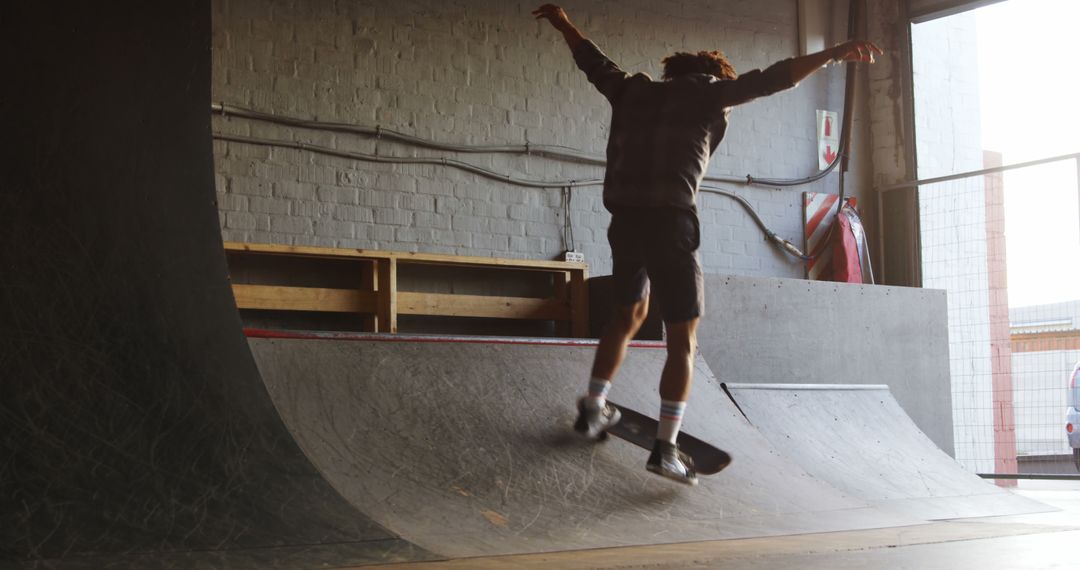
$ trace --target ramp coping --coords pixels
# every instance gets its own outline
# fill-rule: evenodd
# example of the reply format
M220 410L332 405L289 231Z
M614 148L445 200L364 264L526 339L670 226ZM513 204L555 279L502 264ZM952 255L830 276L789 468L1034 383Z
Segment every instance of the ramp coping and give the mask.
M870 391L889 390L888 385L880 384L796 384L792 383L778 384L756 383L724 383L729 389L748 390L819 390L826 391L861 390Z
M599 343L598 339L587 339L544 337L509 337L491 336L402 334L327 331L278 330L254 328L243 328L244 335L248 338L318 340L364 341L385 342L497 344L571 346L595 346ZM658 349L666 348L666 343L662 341L650 341L640 340L629 343L630 347Z

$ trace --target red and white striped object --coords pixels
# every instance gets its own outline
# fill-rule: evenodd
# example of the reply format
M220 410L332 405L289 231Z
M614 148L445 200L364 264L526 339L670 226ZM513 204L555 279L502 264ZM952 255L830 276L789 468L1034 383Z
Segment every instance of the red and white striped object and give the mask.
M804 235L806 247L806 252L812 259L807 262L807 278L813 280L821 279L821 274L829 268L833 250L829 247L831 231L834 223L837 211L836 204L839 197L835 194L804 192ZM853 206L855 202L854 198L850 198L846 201Z

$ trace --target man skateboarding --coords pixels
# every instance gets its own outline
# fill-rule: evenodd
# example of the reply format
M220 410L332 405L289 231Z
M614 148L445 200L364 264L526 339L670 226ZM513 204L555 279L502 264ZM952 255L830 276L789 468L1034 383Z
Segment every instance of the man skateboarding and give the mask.
M623 71L573 25L561 7L547 3L532 13L538 19L545 19L562 34L579 68L612 106L603 200L612 217L607 236L612 250L615 315L600 338L586 395L579 400L576 431L595 439L621 419L618 409L605 401L612 380L625 355L627 346L647 316L652 291L666 328L667 358L660 381L661 406L656 441L647 463L647 470L683 483L696 484L696 474L691 461L675 445L691 387L697 324L703 313L703 277L697 254L701 232L696 210L696 196L711 155L724 136L731 107L786 89L833 61L872 61L882 51L867 41L850 41L814 54L783 60L765 69L738 75L721 52L676 53L663 60L663 81L655 81L643 73L631 75Z

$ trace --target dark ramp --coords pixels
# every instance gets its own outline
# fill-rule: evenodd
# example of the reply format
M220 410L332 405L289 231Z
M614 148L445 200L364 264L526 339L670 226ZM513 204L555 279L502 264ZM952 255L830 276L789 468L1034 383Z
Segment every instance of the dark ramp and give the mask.
M1014 494L990 483L967 471L933 444L914 424L884 385L726 384L734 399L755 426L778 449L814 476L857 498L902 514L929 520L1018 514L1053 510L1045 505Z
M598 446L578 439L571 429L574 401L583 388L595 347L451 341L429 342L399 338L363 337L358 341L251 338L252 351L278 409L304 451L341 494L378 523L423 548L447 557L461 557L827 531L912 524L912 519L883 513L818 481L783 456L738 413L700 358L692 403L684 426L687 431L727 449L734 457L733 466L689 489L645 471L646 452L617 438ZM632 348L611 395L621 403L651 414L659 407L657 383L666 351L654 348Z
M297 567L410 559L427 555L355 511L321 477L297 447L277 415L247 349L228 285L215 205L210 132L210 14L208 1L150 2L123 0L116 2L6 2L0 24L7 73L0 105L6 140L0 190L0 566L51 559L49 566L103 567L128 565L141 568L170 566Z

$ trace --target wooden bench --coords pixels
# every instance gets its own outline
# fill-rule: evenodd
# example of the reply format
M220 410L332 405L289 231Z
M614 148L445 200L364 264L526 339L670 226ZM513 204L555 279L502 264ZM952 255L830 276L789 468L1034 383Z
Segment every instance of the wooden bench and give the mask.
M588 335L588 319L587 264L555 261L506 259L432 254L231 242L225 242L225 251L231 256L243 255L299 257L354 262L359 266L357 287L348 289L233 283L232 288L239 309L352 313L365 315L365 329L375 332L397 333L398 315L548 320L555 321L559 335L583 338ZM471 268L524 270L551 274L553 282L551 296L543 298L411 292L398 290L398 267L405 264L419 264Z

